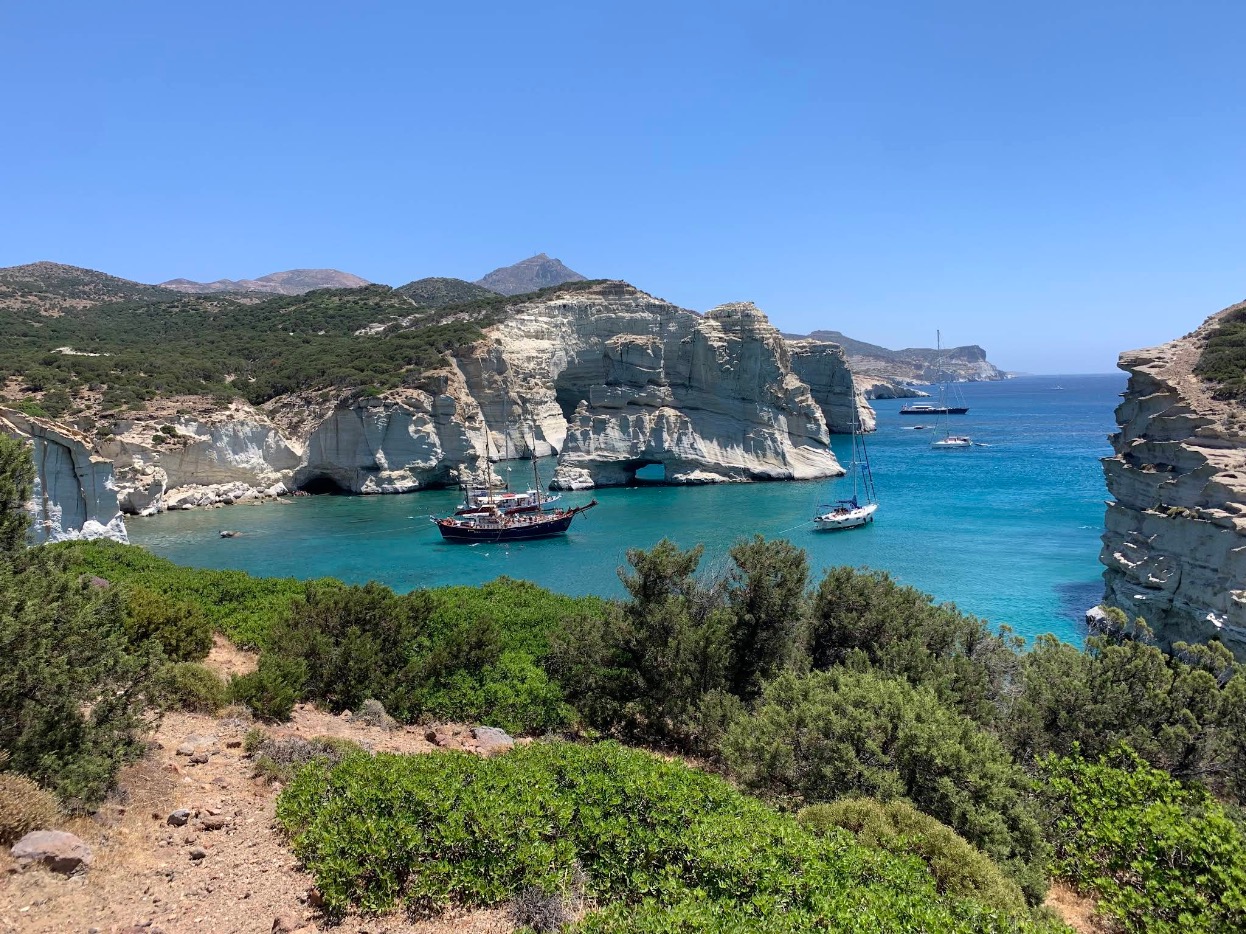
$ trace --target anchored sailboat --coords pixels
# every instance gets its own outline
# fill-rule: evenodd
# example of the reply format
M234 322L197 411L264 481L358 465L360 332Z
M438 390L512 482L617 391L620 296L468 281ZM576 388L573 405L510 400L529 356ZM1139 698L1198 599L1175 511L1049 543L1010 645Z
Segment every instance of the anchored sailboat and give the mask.
M832 504L821 504L829 510L813 517L815 531L833 531L860 527L873 522L878 506L865 437L860 425L856 393L854 389L851 413L852 443L851 461L848 469L853 478L853 493L851 498L838 500Z
M949 414L962 414L968 411L967 407L951 407L947 405L948 384L946 371L942 372L943 379L940 384L938 409L943 413L943 438L932 442L931 448L938 450L973 448L974 443L970 437L962 435L952 435L950 429ZM937 351L940 355L937 359L941 364L941 332L937 330Z

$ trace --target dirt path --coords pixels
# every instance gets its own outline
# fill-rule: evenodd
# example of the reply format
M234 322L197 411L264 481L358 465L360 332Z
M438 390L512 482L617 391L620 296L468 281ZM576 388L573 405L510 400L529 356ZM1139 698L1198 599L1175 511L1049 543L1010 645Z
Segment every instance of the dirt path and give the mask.
M76 833L92 847L95 863L85 875L67 878L38 868L18 872L7 847L0 849L0 934L122 934L179 934L183 932L312 932L326 929L307 900L313 878L299 867L274 824L274 806L279 789L252 777L253 767L242 746L249 722L178 713L167 716L154 736L149 755L122 773L116 794L93 817L70 820L57 828ZM373 751L424 753L438 748L424 739L424 728L399 728L393 732L300 706L290 723L271 730L274 735L331 736L352 740ZM400 914L377 919L352 919L332 929L340 934L438 934L453 931L499 934L513 930L502 911L482 911L413 924ZM245 669L248 660L226 644L213 649L212 667ZM196 763L176 750L194 736L210 739L207 762ZM191 811L186 826L170 826L167 818L179 808ZM465 729L462 745L471 745Z

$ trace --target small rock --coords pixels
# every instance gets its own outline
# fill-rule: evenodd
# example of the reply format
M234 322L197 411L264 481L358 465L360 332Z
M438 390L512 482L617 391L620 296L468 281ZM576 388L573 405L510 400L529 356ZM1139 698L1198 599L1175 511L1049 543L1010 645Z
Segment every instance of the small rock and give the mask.
M216 736L193 734L186 737L182 743L176 748L176 754L183 756L193 756L197 749L211 747L218 741Z
M207 851L202 847L195 846L189 852L189 858L193 861L200 861L207 857Z
M227 826L228 822L227 818L223 816L214 816L210 815L202 818L199 822L200 828L205 831L214 831L222 829Z
M438 735L435 730L429 729L424 733L424 738L427 742L436 744L438 740Z
M301 919L288 914L278 916L274 919L271 930L274 934L291 934L302 926Z
M189 819L191 813L189 809L183 808L174 811L167 816L166 821L168 825L175 826L185 826Z
M241 740L228 740L226 743L226 748L233 749L240 748L243 744Z
M206 764L209 760L209 752L205 748L201 748L194 751L189 760L191 764Z
M317 887L313 886L307 890L306 895L308 904L314 908L319 908L324 906L324 899L322 894Z
M45 865L53 871L68 874L89 868L93 860L90 847L78 837L67 832L41 830L28 833L12 847L11 854L20 866L24 867L36 863Z
M514 746L514 739L502 729L490 727L477 727L472 729L472 735L481 751L485 756L506 752Z

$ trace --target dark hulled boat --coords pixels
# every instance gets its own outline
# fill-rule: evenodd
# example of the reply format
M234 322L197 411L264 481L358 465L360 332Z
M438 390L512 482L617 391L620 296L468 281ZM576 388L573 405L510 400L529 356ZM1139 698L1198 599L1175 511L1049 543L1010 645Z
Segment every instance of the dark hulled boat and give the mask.
M924 404L904 405L899 411L899 415L942 415L967 414L968 406L944 406Z
M575 516L597 505L595 498L586 505L573 508L528 514L508 514L495 507L488 507L483 511L467 515L445 518L429 517L437 526L445 540L459 542L506 542L530 540L564 534L569 528Z

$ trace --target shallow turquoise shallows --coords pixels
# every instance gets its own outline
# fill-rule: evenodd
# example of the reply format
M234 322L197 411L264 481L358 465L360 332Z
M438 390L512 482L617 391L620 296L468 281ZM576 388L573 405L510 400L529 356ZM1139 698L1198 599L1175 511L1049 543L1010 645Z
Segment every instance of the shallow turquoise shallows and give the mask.
M933 416L900 417L900 401L875 401L880 429L868 440L881 505L875 524L855 531L814 532L811 520L819 504L851 493L851 478L828 482L734 484L686 488L649 486L563 495L563 505L576 505L596 496L601 505L576 519L567 537L504 546L445 544L427 515L450 513L459 497L454 491L371 497L320 496L255 506L173 513L128 522L132 541L184 565L242 569L261 576L335 577L354 582L376 580L401 590L449 584L475 584L506 574L570 594L620 595L617 573L629 548L647 548L666 536L683 546L705 544L704 570L721 569L730 544L751 534L788 538L808 551L814 571L835 565L869 565L995 623L1007 623L1027 638L1047 632L1077 643L1083 636L1082 614L1101 594L1098 554L1106 494L1099 459L1111 452L1105 437L1114 429L1113 410L1125 381L1121 375L1024 378L959 386L971 409L968 415L951 417L953 430L985 445L966 450L931 450L936 430L911 430L914 424L935 424ZM511 464L515 487L530 477L526 461ZM851 440L835 437L835 453L846 463ZM234 539L218 537L224 527L243 533Z

